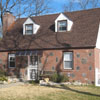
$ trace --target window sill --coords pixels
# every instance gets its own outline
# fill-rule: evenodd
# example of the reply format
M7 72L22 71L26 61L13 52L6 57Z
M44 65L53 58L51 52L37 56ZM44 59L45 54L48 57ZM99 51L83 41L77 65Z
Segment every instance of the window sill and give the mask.
M26 34L23 35L33 35L33 33L31 34L26 33Z
M63 31L57 31L60 32L67 32L67 30Z
M73 70L73 68L64 68L64 70Z
M17 67L9 67L7 68L12 68L13 69Z

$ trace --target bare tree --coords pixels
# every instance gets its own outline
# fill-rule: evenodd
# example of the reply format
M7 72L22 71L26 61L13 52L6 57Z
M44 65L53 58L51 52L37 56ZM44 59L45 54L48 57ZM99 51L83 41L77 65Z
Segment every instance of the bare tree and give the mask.
M28 12L30 13L27 15L31 16L33 15L37 16L42 14L49 13L47 12L51 9L48 7L48 5L50 1L51 0L32 0L31 3L33 4L30 4L30 8Z
M73 6L73 0L72 0L67 4L68 5L64 4L64 11L72 11L74 7Z
M48 12L49 10L48 3L49 5L49 0L0 0L0 13L1 25L3 25L3 16L6 11L8 11L13 12L15 16L20 17L24 15L25 16L34 16L32 15L37 16Z
M82 9L86 9L88 5L90 0L77 0L80 2L78 2L81 8Z
M92 7L94 8L99 6L100 2L100 0L91 0Z
M100 5L100 0L70 0L69 3L63 5L63 10L66 11L71 11L75 10L76 6L78 6L76 7L80 10L91 8L95 8L100 6L99 3Z

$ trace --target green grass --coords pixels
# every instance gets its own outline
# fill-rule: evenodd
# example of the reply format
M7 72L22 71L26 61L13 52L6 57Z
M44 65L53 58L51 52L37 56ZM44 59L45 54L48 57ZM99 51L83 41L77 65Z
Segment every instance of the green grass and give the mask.
M100 87L90 86L63 86L65 85L61 86L47 87L35 85L20 85L22 86L17 86L6 88L4 88L0 89L0 100L100 100Z

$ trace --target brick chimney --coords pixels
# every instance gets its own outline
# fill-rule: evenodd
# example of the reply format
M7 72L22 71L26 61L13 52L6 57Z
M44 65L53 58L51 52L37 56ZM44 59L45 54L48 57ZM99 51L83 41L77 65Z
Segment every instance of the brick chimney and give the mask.
M9 27L13 22L14 24L15 18L16 20L15 16L13 16L11 12L7 11L6 11L3 17L3 35L6 33Z

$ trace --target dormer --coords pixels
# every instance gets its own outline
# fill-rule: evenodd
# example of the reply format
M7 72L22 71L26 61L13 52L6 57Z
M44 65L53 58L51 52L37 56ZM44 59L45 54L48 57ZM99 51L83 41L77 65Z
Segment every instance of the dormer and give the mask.
M62 13L57 17L57 19L55 21L55 32L63 32L70 31L72 27L73 23L70 19L69 21L69 18Z
M29 35L36 34L38 30L40 27L41 26L37 24L30 18L26 18L28 19L24 22L23 27L23 35Z

